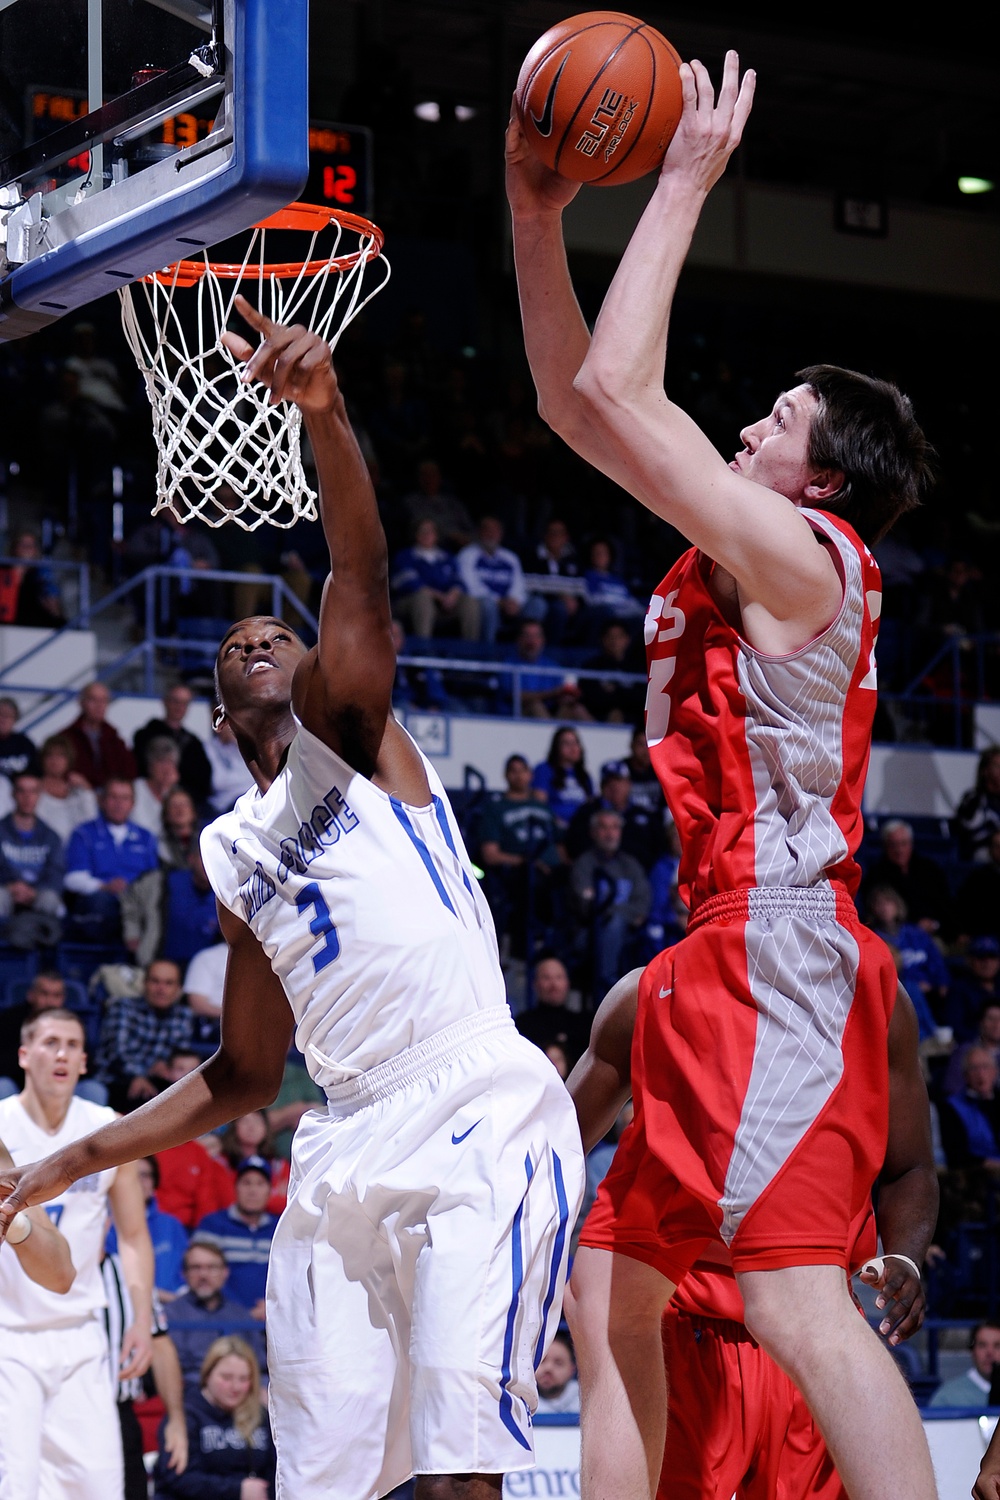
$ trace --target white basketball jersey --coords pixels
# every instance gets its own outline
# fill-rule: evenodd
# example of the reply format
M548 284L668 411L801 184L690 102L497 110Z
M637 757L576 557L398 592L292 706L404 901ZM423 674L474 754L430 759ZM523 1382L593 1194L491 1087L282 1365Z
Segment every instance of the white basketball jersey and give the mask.
M118 1170L114 1168L81 1179L43 1207L68 1242L76 1272L74 1284L65 1295L47 1291L28 1278L10 1247L0 1249L0 1327L36 1330L72 1325L97 1314L107 1305L100 1267L106 1233L107 1195ZM18 1095L0 1101L0 1136L17 1166L37 1162L117 1118L113 1110L73 1096L61 1129L53 1135L42 1129L27 1114Z
M300 724L283 769L265 794L251 790L202 833L202 854L211 883L222 902L252 928L283 985L297 1023L296 1042L317 1085L336 1085L418 1043L467 1015L507 1003L492 916L480 890L444 789L431 764L422 756L433 800L425 807L409 806L379 789Z

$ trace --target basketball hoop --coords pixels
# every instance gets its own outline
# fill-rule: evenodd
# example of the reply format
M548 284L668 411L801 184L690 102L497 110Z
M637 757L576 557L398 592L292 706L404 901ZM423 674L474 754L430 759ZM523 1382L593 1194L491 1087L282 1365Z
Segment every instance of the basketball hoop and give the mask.
M345 327L386 283L391 270L382 252L383 233L366 218L327 207L298 203L254 225L241 261L210 261L207 250L197 259L183 260L120 290L123 329L144 378L151 406L157 452L157 497L153 515L168 509L181 521L198 519L215 528L232 520L249 531L265 522L287 529L300 519L316 519L315 493L307 483L300 452L301 412L292 402L269 405L270 392L263 384L242 382L240 364L219 340L233 317L235 296L240 292L275 322L304 324L334 347ZM267 262L267 233L275 231L309 235L307 253L302 260ZM362 297L365 268L376 259L384 270L380 281ZM328 230L333 244L317 252L318 242Z

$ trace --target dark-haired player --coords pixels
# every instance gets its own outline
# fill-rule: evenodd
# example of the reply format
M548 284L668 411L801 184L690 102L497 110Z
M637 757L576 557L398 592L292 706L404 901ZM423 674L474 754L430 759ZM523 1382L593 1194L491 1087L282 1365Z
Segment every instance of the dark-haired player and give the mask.
M927 476L927 445L907 401L892 385L830 366L811 366L742 437L744 447L728 465L663 388L668 322L678 278L703 205L743 133L754 84L730 52L718 101L702 64L682 65L683 113L652 197L628 245L591 337L571 291L559 216L576 189L531 159L515 122L508 136L508 182L525 340L543 415L569 444L694 543L654 592L645 625L649 668L646 738L681 838L679 890L692 915L685 940L652 962L641 983L634 1061L636 1112L583 1234L568 1305L581 1375L584 1492L588 1500L641 1500L656 1490L666 1414L659 1339L661 1310L709 1240L729 1248L752 1333L802 1390L827 1439L852 1500L881 1500L894 1491L922 1500L935 1494L929 1454L915 1407L891 1359L852 1307L844 1277L852 1226L884 1156L887 1124L886 1031L897 979L886 948L860 926L852 898L875 698L874 648L882 591L869 547L917 497Z
M302 409L316 463L331 570L322 598L318 645L310 651L282 621L266 616L242 620L226 633L217 655L218 722L228 721L257 785L203 834L202 847L229 952L218 1054L148 1105L22 1176L0 1217L86 1172L174 1145L274 1101L293 1034L328 1108L306 1114L296 1133L289 1201L272 1241L267 1303L269 1402L278 1447L278 1491L301 1500L369 1500L416 1475L423 1500L497 1500L503 1472L531 1467L535 1370L559 1317L572 1220L582 1195L584 1164L572 1106L554 1069L514 1028L506 1002L493 924L437 774L390 712L395 663L386 575L386 548L371 481L349 424L325 340L301 328L275 326L241 301L241 312L264 339L258 348L227 334L247 373Z

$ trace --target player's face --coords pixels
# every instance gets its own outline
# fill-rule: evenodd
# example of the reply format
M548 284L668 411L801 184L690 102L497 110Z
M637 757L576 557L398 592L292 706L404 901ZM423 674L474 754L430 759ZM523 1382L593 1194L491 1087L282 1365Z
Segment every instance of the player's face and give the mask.
M991 1328L981 1328L976 1335L972 1352L974 1365L980 1375L987 1379L991 1378L994 1364L1000 1363L1000 1330Z
M63 1019L47 1020L38 1021L29 1039L19 1049L20 1065L35 1092L47 1096L69 1096L85 1072L86 1062L83 1029L79 1023Z
M291 685L295 668L305 653L305 647L294 631L273 617L251 617L240 622L230 630L221 643L217 659L220 694L227 713L238 713L243 708L288 705L291 699Z
M809 446L812 420L818 409L818 399L808 386L803 385L781 395L769 415L740 432L744 448L730 464L730 468L745 477L785 496L797 504L805 503L805 489L815 475L809 460Z

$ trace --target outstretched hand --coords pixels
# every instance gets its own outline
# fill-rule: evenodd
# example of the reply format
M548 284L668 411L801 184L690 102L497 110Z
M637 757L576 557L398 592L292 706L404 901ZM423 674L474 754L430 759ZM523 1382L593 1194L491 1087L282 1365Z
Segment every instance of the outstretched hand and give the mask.
M516 107L513 103L505 139L506 191L514 218L529 218L534 216L561 212L576 195L581 184L567 179L543 164L529 148L519 121Z
M752 106L756 79L754 71L748 70L740 81L738 54L730 50L726 56L722 83L717 102L710 76L702 63L696 60L680 66L683 103L682 115L661 167L661 181L676 174L691 177L706 194L722 175L730 156L739 144Z
M332 410L338 398L338 384L332 365L329 345L321 336L300 325L279 324L258 311L241 295L236 295L235 305L245 321L264 339L256 348L240 335L230 331L222 333L221 342L235 359L245 363L243 378L247 382L258 380L270 389L272 406L283 400L295 402L303 412L326 412Z
M887 1256L882 1261L880 1270L878 1259L866 1264L859 1277L866 1285L877 1288L876 1308L887 1308L886 1314L879 1325L879 1333L886 1337L889 1344L895 1346L915 1333L923 1323L926 1305L926 1300L921 1281L906 1262L894 1256Z

